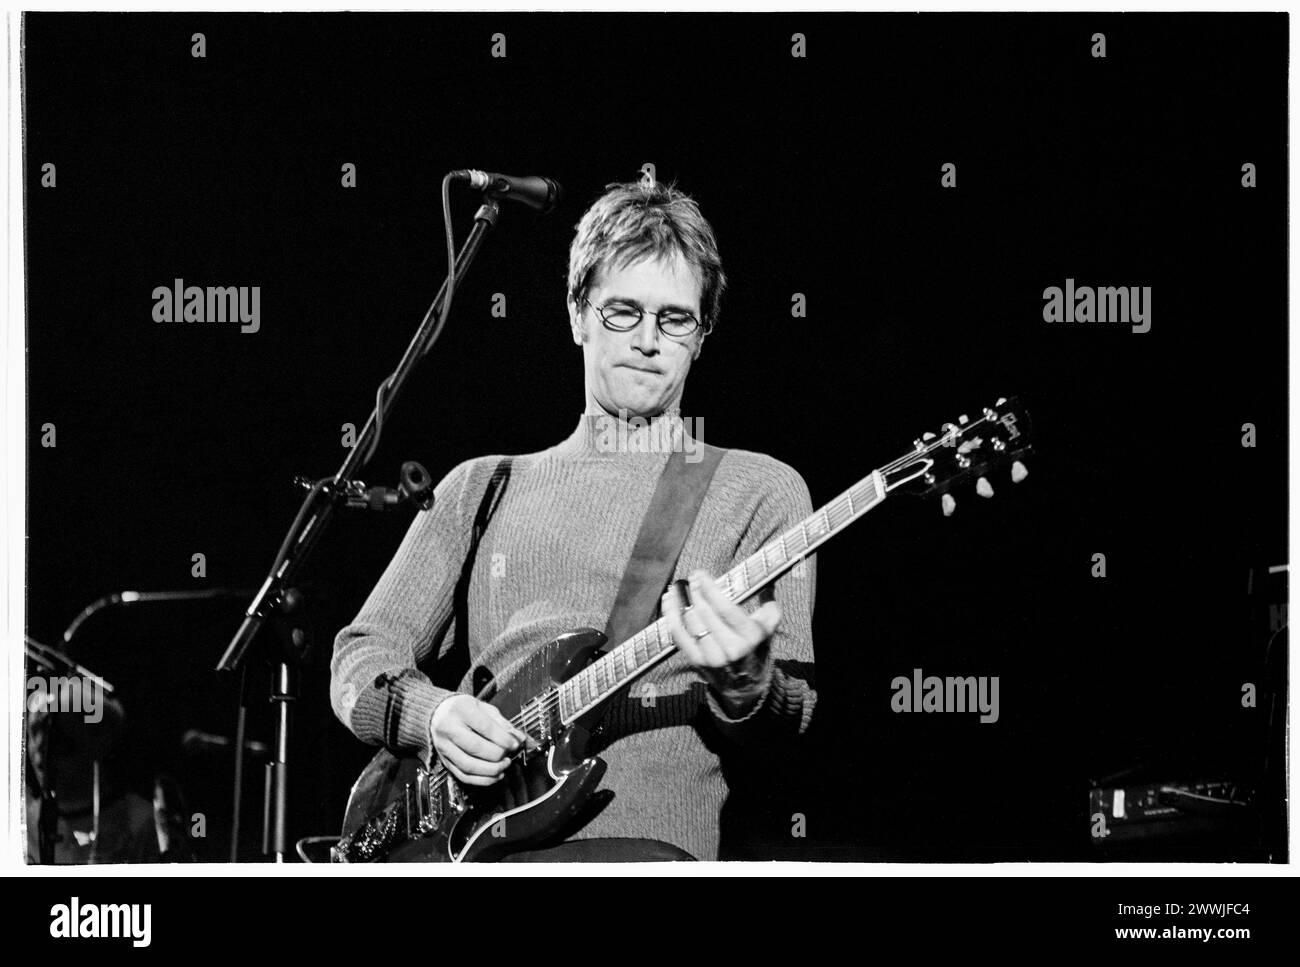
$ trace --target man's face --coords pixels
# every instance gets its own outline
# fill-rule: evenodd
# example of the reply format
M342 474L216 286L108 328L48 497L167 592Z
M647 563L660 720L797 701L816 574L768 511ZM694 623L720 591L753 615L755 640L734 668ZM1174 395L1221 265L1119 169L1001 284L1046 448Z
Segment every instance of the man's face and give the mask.
M573 340L583 348L587 413L604 412L614 415L652 417L679 407L690 365L698 357L703 336L701 326L684 338L669 337L659 330L653 313L665 310L685 311L701 318L701 284L694 270L678 256L671 260L647 260L597 273L585 302L569 306ZM593 307L614 303L638 306L645 312L639 324L629 331L608 330Z

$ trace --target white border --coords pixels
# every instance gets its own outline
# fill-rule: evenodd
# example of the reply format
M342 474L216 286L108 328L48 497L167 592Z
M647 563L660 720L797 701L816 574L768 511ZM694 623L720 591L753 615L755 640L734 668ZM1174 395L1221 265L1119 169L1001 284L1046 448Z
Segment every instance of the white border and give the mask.
M8 770L6 826L1 869L5 874L38 877L148 876L163 873L177 877L269 875L280 876L493 876L497 875L624 876L792 875L797 874L831 877L866 874L900 876L1017 877L1294 876L1294 865L1054 863L959 864L758 863L526 865L342 866L226 864L31 868L24 863L25 845L19 836L21 810L16 723L10 712L22 706L22 637L25 613L25 442L27 438L25 381L23 168L20 69L20 10L61 11L188 12L151 2L117 3L41 2L7 6L6 83L7 137L5 308L2 397L4 470L0 488L4 509L0 532L3 542L3 627L7 653L7 686L0 696ZM208 2L202 12L307 11L413 12L418 10L500 12L574 10L625 11L738 11L734 6L711 3L629 2L609 7L587 4L558 4L529 1L475 6L456 4L423 8L292 2L269 5ZM1025 2L982 2L972 6L916 3L906 9L834 3L817 5L816 11L927 12L963 11L1025 12ZM1287 4L1232 5L1225 2L1127 3L1125 12L1286 12ZM1293 337L1289 347L1291 401L1289 473L1294 482L1297 450L1294 381L1300 355ZM1116 15L1113 2L1038 6L1031 12L1091 12ZM1288 70L1288 145L1295 145L1295 72ZM1290 824L1292 857L1296 856L1296 782L1290 773ZM742 10L796 13L790 3L747 3ZM1289 331L1293 331L1296 267L1288 262ZM1289 54L1297 49L1299 17L1289 18ZM1289 548L1296 548L1299 529L1294 512L1289 514ZM1233 404L1209 396L1202 403L1207 410ZM1289 726L1294 732L1296 700L1292 694ZM1288 170L1288 197L1294 199L1294 180ZM1293 690L1296 682L1294 658L1288 673ZM1288 221L1288 255L1292 251L1291 227ZM1135 486L1159 485L1155 482L1134 481Z
M25 602L26 388L24 233L22 178L23 141L20 95L20 23L17 15L9 14L6 26L6 113L7 131L5 207L7 228L4 285L6 315L3 336L1 413L4 423L3 441L4 467L0 490L4 508L0 531L4 557L0 569L4 584L3 617L6 666L5 688L0 690L0 710L4 723L6 771L6 824L2 867L8 873L21 866L26 847L22 840L24 810L19 751L22 727L13 712L23 707Z

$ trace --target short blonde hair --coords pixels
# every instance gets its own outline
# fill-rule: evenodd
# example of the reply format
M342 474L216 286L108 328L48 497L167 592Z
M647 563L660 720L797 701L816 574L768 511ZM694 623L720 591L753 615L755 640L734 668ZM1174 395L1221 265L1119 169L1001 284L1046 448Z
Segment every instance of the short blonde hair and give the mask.
M597 273L607 268L621 268L646 258L667 258L678 254L697 272L701 283L701 321L704 333L712 330L718 318L720 302L726 282L713 229L693 199L673 186L647 181L607 184L605 193L592 204L578 223L570 251L568 279L568 299L579 305L591 288Z

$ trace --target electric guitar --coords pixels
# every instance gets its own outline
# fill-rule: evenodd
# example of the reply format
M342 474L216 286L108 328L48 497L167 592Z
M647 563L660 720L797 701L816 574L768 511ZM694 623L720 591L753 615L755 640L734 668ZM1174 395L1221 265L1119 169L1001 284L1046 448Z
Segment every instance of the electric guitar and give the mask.
M661 618L626 641L601 654L605 635L589 627L565 633L537 650L517 672L479 695L535 741L517 753L501 780L488 787L463 787L440 762L426 770L414 755L399 757L381 750L362 773L350 795L341 838L331 857L340 862L403 861L489 861L546 842L580 814L605 773L605 762L586 750L611 697L675 650L665 619ZM718 579L719 587L737 603L751 597L900 488L922 496L940 495L1007 462L1017 483L1026 471L1017 458L1030 449L1028 415L1011 400L1001 399L973 420L963 417L915 440L911 451L876 470Z

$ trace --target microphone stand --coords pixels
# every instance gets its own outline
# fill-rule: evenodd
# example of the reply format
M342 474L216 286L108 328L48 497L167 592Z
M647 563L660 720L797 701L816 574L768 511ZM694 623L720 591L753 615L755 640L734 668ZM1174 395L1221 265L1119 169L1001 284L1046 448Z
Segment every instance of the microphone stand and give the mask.
M301 629L302 615L301 594L294 585L350 483L370 458L382 416L378 402L358 438L328 487L314 486L307 494L268 577L248 607L244 619L217 666L217 672L227 674L240 668L256 639L264 639L268 622L291 611L293 626L287 635L282 633L278 649L268 643L268 651L277 663L269 698L277 707L275 751L269 774L273 784L268 796L270 805L269 844L276 863L284 863L287 855L286 819L288 788L288 754L292 703L297 699L298 683L295 665L301 660ZM417 363L424 357L439 320L449 280L445 280L385 388L382 404L384 413L389 413ZM474 217L474 226L455 259L455 279L461 280L474 259L488 231L495 226L499 215L499 201L488 192ZM242 775L243 744L235 746L236 777ZM235 830L238 826L239 805L236 801ZM232 858L239 844L232 841Z

